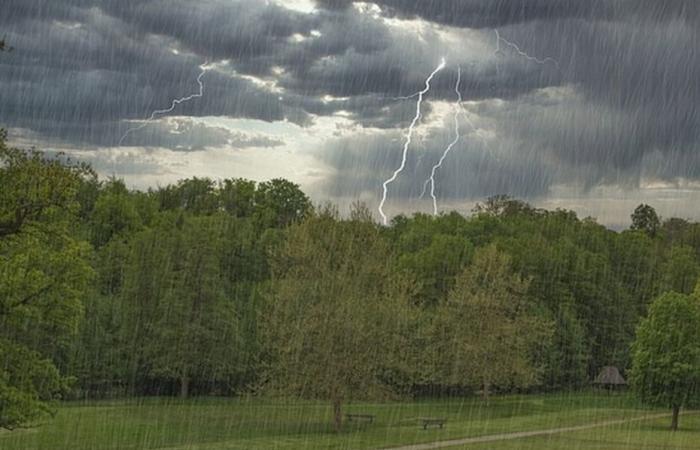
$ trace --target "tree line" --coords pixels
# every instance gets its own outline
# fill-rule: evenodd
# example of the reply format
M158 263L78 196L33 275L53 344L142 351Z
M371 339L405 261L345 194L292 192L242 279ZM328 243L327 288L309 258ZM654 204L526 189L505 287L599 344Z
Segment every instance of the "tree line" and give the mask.
M98 398L141 395L232 395L250 393L291 395L328 400L334 405L336 427L340 427L343 403L352 400L428 395L479 394L487 401L490 393L574 389L585 386L602 366L632 367L634 333L653 299L666 292L691 295L700 273L700 224L676 218L661 220L647 204L634 210L630 229L617 232L567 210L546 211L501 195L480 203L469 218L459 214L396 216L389 227L379 226L362 203L341 215L333 205L314 205L296 184L280 179L259 183L247 180L192 178L159 189L131 190L119 179L99 180L90 167L68 159L8 147L2 135L0 143L0 427L14 428L52 411L52 400L63 398Z

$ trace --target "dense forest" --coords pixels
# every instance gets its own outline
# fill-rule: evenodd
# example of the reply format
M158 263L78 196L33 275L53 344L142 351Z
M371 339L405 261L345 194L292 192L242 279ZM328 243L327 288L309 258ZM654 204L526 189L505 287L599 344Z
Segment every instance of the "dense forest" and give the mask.
M388 227L378 225L364 204L339 213L332 205L314 205L296 184L280 179L259 183L243 179L213 180L197 177L148 191L131 190L119 179L99 179L90 167L61 157L9 148L0 137L0 427L10 428L50 411L50 399L156 395L195 395L280 394L332 400L339 416L342 402L352 399L479 393L575 389L586 385L602 366L630 367L630 350L636 328L652 300L664 292L692 293L700 272L700 224L676 218L662 219L645 204L631 212L631 229L617 232L568 210L545 211L502 195L485 200L468 217L458 214L396 216Z

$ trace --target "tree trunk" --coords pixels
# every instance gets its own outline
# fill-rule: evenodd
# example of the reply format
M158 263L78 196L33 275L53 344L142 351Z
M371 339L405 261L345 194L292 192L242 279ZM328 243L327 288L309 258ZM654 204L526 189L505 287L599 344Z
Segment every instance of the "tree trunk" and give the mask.
M490 383L486 380L483 381L481 396L484 403L488 405L489 401L489 400Z
M337 434L341 431L342 423L342 410L341 406L342 406L340 398L335 398L332 400L334 419L334 429Z
M672 431L676 431L678 428L679 413L680 407L678 406L674 406L673 409L672 419L671 428Z
M180 380L180 397L183 398L187 398L189 394L189 385L190 381L188 377L189 376L182 376Z

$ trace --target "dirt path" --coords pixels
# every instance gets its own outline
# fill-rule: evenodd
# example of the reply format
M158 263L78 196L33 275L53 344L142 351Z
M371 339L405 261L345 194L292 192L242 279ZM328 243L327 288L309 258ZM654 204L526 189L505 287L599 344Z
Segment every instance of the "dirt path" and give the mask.
M440 441L430 443L409 445L396 447L385 448L382 450L430 450L468 444L517 439L536 436L542 436L583 430L612 425L669 417L670 413L661 414L625 419L614 420L583 425L540 430L506 433Z

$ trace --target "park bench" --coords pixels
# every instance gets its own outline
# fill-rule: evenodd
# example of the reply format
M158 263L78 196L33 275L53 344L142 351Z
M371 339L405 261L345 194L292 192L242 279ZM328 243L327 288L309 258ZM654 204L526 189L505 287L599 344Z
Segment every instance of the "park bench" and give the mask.
M433 425L438 426L442 429L444 424L446 423L447 419L441 418L423 418L421 419L423 426L423 428L426 429L430 426Z
M367 421L371 424L374 420L376 415L364 414L353 414L347 413L346 416L347 420L350 421L356 420L363 421Z

